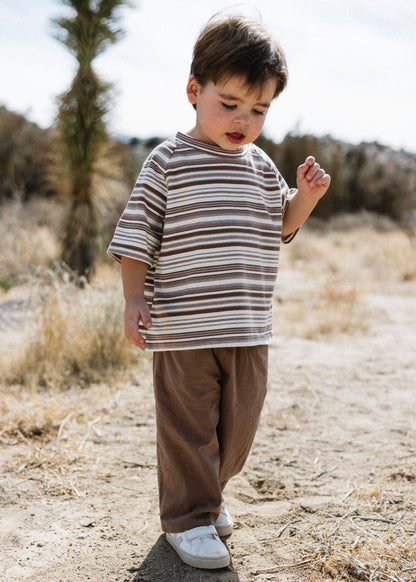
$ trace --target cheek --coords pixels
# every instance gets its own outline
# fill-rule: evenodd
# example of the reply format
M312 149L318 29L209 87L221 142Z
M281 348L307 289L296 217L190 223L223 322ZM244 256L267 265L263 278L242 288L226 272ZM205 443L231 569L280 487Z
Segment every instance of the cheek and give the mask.
M211 128L216 128L220 129L224 126L227 126L229 122L227 117L222 111L216 110L212 110L205 116L206 122L207 122L213 127Z
M262 129L266 120L266 116L256 116L255 120L255 124L258 128Z
M252 132L255 134L259 135L261 132L263 128L265 121L265 117L263 116L256 116L252 122L251 127Z

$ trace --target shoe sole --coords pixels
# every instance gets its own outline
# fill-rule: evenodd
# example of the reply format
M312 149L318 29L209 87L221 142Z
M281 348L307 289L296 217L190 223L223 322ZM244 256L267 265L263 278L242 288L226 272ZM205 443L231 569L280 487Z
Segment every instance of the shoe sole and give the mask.
M230 563L230 556L228 555L223 557L209 558L205 558L191 555L184 551L174 543L170 536L166 536L167 541L176 552L185 564L196 568L203 569L218 569L227 567Z

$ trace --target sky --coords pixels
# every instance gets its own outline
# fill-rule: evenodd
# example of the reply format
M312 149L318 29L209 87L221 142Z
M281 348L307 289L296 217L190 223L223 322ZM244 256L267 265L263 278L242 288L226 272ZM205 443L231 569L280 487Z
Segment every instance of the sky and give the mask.
M264 129L265 135L279 143L288 132L311 133L317 136L329 135L347 142L375 141L398 149L403 148L416 154L416 1L412 0L254 0L239 3L227 0L131 0L131 6L120 9L120 25L125 34L122 40L108 48L95 62L96 73L114 86L113 105L108 117L108 126L113 134L144 138L155 136L166 137L180 130L185 132L193 126L196 114L187 100L185 90L194 42L207 20L217 11L230 10L258 18L283 47L289 66L289 85L272 105ZM52 19L70 14L69 9L59 0L0 0L0 105L26 116L44 128L53 124L57 110L57 96L69 88L76 69L75 59L57 39Z

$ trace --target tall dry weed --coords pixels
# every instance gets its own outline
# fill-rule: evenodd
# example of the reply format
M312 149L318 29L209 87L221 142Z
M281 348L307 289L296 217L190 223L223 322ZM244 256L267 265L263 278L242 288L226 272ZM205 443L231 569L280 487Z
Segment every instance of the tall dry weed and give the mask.
M114 371L134 361L138 356L138 351L128 344L124 337L123 316L123 304L120 286L114 283L108 286L88 285L82 289L74 285L69 278L50 271L43 271L42 284L38 279L34 285L34 306L19 348L15 349L12 354L2 354L2 374L4 382L32 387L44 386L57 389L63 388L76 384L82 385L108 378Z
M26 275L38 266L49 267L58 259L60 252L59 231L55 233L62 221L62 208L55 202L44 199L33 200L26 204L17 199L3 204L1 208L0 233L2 244L2 251L0 257L0 286L7 290L21 275Z

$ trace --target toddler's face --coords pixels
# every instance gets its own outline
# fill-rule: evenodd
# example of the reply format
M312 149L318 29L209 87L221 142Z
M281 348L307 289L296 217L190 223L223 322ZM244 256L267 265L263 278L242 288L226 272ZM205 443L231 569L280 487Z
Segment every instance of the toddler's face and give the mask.
M261 87L250 87L246 85L244 77L234 76L227 80L215 84L211 81L202 87L192 75L188 81L187 92L189 101L196 106L196 126L189 132L191 136L229 151L233 151L240 146L254 141L261 133L267 113L273 99L276 87L276 80L271 78L266 81Z

